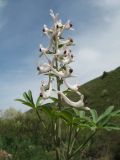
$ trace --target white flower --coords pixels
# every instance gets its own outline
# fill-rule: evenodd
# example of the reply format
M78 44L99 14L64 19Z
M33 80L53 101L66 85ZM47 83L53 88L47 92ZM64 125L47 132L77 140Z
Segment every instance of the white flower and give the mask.
M42 30L44 34L48 36L48 38L52 38L51 37L53 33L53 30L48 28L47 25L44 24L43 30Z
M69 52L69 54L63 57L64 58L60 60L61 64L61 65L65 66L64 65L70 64L68 63L74 62L73 55L74 54L70 54Z
M40 64L37 68L38 72L38 74L46 73L50 71L51 69L50 65L45 63L41 65Z
M77 94L82 95L79 91L80 86L78 84L70 85L67 81L66 83L66 79L63 79L64 82L67 87L71 90L75 91Z
M71 75L73 71L73 69L68 67L66 67L66 70L58 71L51 66L51 71L53 71L53 75L54 74L60 78L61 80L61 78L65 78L72 77Z
M75 102L74 102L71 100L66 96L65 97L65 93L64 95L61 91L58 91L58 94L62 95L61 96L67 104L73 107L78 108L85 110L90 110L90 108L88 107L84 107L84 102L83 101L84 97L85 96L81 95L81 99L79 101Z
M51 63L51 61L48 57L47 54L49 53L53 54L52 53L48 48L44 48L43 45L40 44L40 48L39 51L42 52L39 57L41 57L43 54L45 56L49 63Z
M57 13L58 14L54 14L53 10L50 9L50 15L52 18L54 22L55 25L59 19L59 16L58 18L59 14Z
M49 89L49 84L45 84L45 82L43 81L41 82L42 84L40 88L41 93L42 93L47 90Z
M43 82L42 86L40 88L41 92L40 95L43 99L44 100L48 99L51 95L52 89L52 81L50 77L49 80L49 81L47 85Z
M43 54L47 54L49 51L49 49L48 48L44 48L42 44L40 44L39 49L39 51L43 53Z
M69 19L65 25L64 24L64 29L69 29L67 30L71 29L69 30L75 30L72 28L73 26L72 24Z
M61 40L59 41L59 45L71 46L73 43L73 39L71 38L66 39L68 40Z
M56 59L62 58L68 55L69 51L68 53L67 46L64 45L61 49L58 49L56 53L55 52L54 57L58 58Z
M71 29L73 25L69 22L71 21L69 19L66 24L62 24L62 20L60 19L59 18L59 14L57 13L58 14L54 14L53 10L50 10L50 15L52 18L54 22L55 27L58 29L60 29L58 28L62 29L62 31L65 29Z

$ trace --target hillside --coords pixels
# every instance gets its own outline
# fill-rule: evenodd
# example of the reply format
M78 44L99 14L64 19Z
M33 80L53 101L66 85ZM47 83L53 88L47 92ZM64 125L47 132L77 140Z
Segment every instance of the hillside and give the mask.
M85 96L87 105L92 106L90 107L95 108L100 111L104 109L104 108L108 106L113 105L117 108L120 107L120 67L119 67L114 70L109 72L105 72L99 77L86 83L87 84L82 85L80 90Z

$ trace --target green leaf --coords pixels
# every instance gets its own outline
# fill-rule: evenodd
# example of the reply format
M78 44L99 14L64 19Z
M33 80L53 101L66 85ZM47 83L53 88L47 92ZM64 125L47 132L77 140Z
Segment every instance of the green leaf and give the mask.
M91 109L90 112L92 116L93 122L96 123L98 118L98 115L96 110L95 109Z
M82 123L77 126L78 127L81 129L83 129L87 128L93 130L90 128L92 127L87 124L82 124Z
M66 44L62 43L58 45L58 48L61 48Z
M58 99L54 97L50 97L50 99L54 102L58 102Z
M111 124L106 126L103 128L109 131L114 130L120 130L120 127L113 124Z
M115 117L120 116L120 110L117 110L111 113L111 117Z
M83 118L85 117L85 111L80 111L77 109L73 108L74 111L78 117Z
M79 111L79 114L80 118L84 118L85 116L85 111Z
M106 126L109 121L110 121L111 117L111 115L107 115L106 117L99 122L99 125L102 127Z
M26 105L32 108L34 108L34 105L24 100L20 99L16 99L16 101L22 102L22 104Z
M60 112L60 116L65 120L70 123L74 122L73 121L73 117L74 118L73 112L70 111L72 110L64 110Z
M59 117L59 114L56 108L54 107L48 107L44 105L42 109L42 111L52 118L52 119L56 119L54 118Z
M24 92L23 95L24 99L28 102L30 102L30 99L26 92Z
M27 101L20 99L15 99L15 100L23 103Z
M33 98L31 90L28 91L28 96L29 98L31 103L34 104Z
M74 113L75 111L76 116L79 116L79 110L78 110L75 108L73 108Z
M101 121L102 120L111 113L114 108L114 106L111 106L107 108L103 114L101 114L97 120L97 123Z
M40 100L41 102L41 97L39 95L36 102L36 108L40 107L41 105Z

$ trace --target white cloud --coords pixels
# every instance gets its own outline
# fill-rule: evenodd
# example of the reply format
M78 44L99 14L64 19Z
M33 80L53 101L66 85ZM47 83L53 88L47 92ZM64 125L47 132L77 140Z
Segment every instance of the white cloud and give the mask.
M115 7L119 7L120 5L120 0L92 0L92 3L96 6L105 7L103 8L108 8L111 7L109 8L113 7L111 8Z
M106 13L105 12L104 17L109 16L109 23L108 21L106 25L106 21L97 21L97 25L92 28L89 28L89 31L85 34L80 37L76 37L76 41L81 43L80 48L77 47L77 44L76 47L76 58L77 64L73 65L74 68L75 66L75 70L79 70L79 77L82 82L82 83L94 78L102 74L103 71L109 71L114 69L119 66L120 66L120 28L120 19L119 21L120 14L119 10L114 11L116 12L112 12L111 10L110 14ZM102 22L102 26L101 24Z

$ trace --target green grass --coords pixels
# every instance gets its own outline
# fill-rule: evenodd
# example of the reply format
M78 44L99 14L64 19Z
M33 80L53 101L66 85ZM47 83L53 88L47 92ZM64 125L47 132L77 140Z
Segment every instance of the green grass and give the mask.
M86 96L88 105L92 107L92 108L96 108L97 110L101 111L108 106L113 105L117 108L120 108L120 67L119 67L113 71L109 72L108 71L103 79L102 76L101 76L95 79L90 81L82 86L81 87L81 92Z

